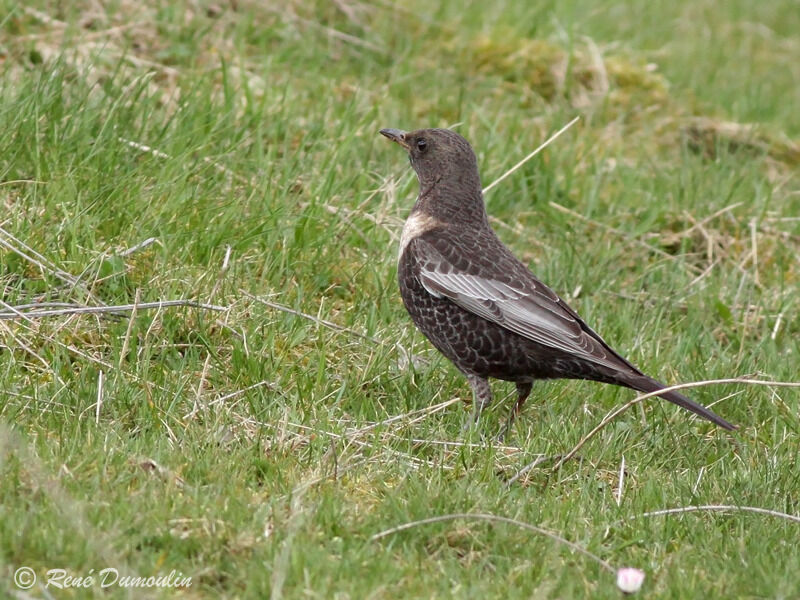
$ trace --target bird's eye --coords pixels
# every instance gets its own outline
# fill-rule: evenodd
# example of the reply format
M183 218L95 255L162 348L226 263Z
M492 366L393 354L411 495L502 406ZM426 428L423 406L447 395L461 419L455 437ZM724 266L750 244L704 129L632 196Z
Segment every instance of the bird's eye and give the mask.
M427 141L423 138L418 138L416 141L416 145L419 151L425 151L427 147Z

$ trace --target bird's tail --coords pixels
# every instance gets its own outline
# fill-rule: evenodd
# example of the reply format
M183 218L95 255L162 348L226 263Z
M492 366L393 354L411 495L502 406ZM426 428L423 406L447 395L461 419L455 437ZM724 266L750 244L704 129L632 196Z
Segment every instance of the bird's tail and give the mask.
M658 395L661 397L727 430L731 431L739 428L723 419L707 408L693 401L676 391L670 391ZM626 378L624 385L636 390L647 393L657 391L663 389L665 385L651 378L643 375Z

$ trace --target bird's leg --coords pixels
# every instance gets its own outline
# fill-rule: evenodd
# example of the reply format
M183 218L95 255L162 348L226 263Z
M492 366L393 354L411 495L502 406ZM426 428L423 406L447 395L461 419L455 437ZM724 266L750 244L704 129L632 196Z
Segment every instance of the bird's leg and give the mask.
M517 382L516 387L518 396L517 400L510 413L498 437L498 441L503 441L511 427L515 418L519 413L523 405L531 392L532 386L532 382Z
M472 389L474 398L472 415L466 424L464 429L468 429L477 424L482 412L492 401L492 393L487 379L474 375L467 375L468 381Z

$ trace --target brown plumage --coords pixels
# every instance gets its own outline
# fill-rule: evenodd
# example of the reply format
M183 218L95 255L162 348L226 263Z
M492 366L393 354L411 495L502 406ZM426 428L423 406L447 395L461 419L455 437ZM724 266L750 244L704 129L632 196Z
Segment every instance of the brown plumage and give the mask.
M623 386L643 392L658 391L666 386L646 375L612 349L597 333L587 326L577 313L529 271L496 236L488 221L476 159L470 144L455 132L443 129L426 129L410 132L384 128L380 133L406 149L420 183L420 193L403 230L398 258L398 281L403 302L417 328L468 378L475 397L474 421L492 400L488 377L515 382L519 398L504 431L529 395L534 380L558 378L585 379ZM671 390L659 396L731 431L735 426L681 394Z

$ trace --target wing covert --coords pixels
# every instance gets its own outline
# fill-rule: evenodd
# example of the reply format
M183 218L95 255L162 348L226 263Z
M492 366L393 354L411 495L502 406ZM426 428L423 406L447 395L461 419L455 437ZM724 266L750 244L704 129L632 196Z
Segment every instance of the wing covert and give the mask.
M458 268L438 248L443 242L440 238L435 245L423 237L415 239L420 281L428 292L438 297L446 297L466 310L538 343L595 363L619 369L620 359L563 301L509 254L513 261L508 266L514 270L513 277L514 285L505 282L494 276L495 269L481 268Z

